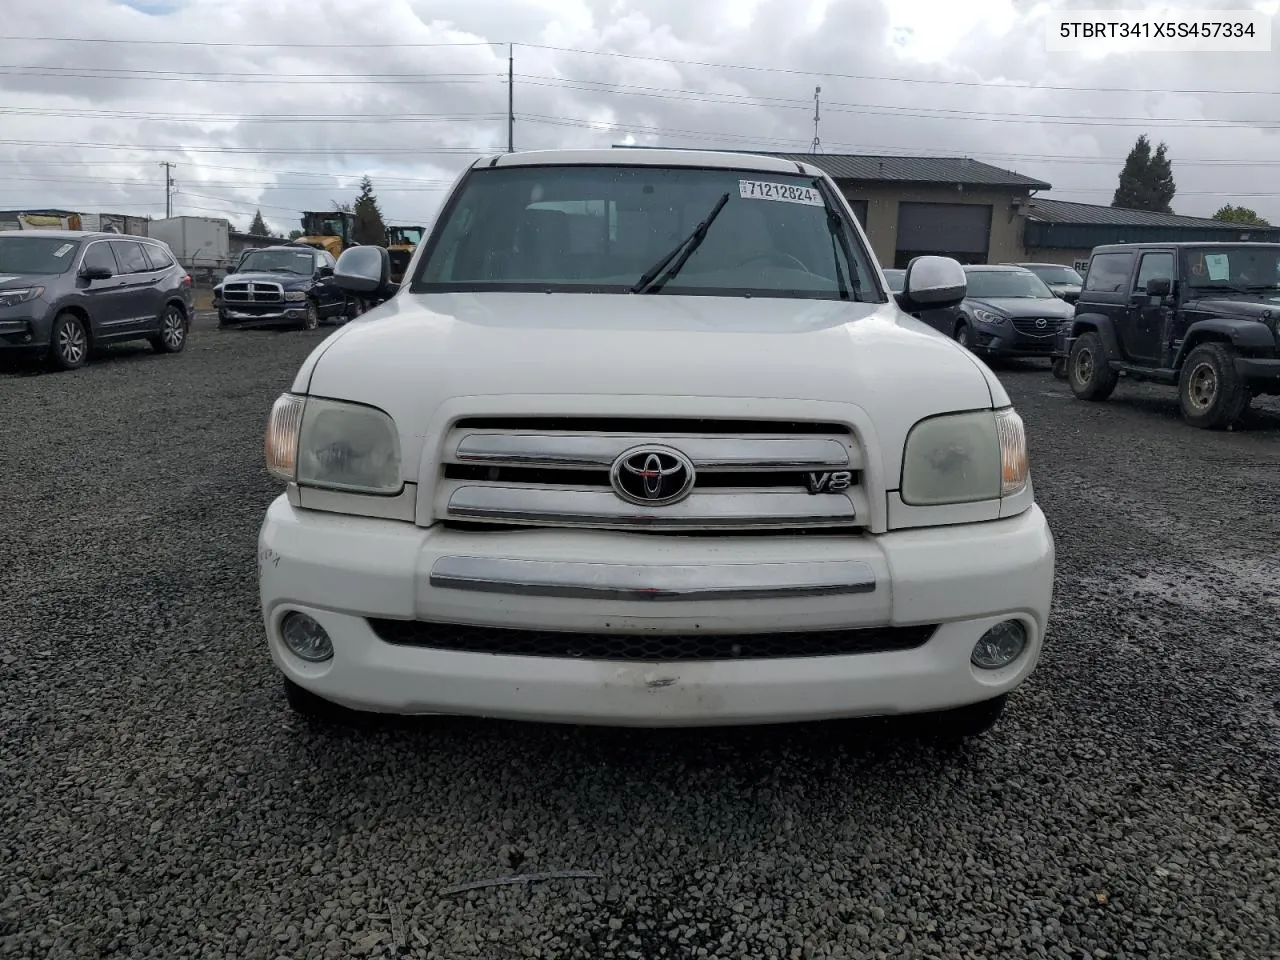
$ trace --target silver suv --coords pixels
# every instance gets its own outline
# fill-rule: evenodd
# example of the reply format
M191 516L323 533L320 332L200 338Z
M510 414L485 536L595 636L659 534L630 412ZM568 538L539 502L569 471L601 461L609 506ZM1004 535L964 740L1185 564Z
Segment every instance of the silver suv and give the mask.
M163 243L146 238L126 235L65 231L0 232L0 353L22 352L48 359L56 369L69 370L85 365L93 348L130 340L148 340L159 353L178 353L184 348L193 312L192 280Z

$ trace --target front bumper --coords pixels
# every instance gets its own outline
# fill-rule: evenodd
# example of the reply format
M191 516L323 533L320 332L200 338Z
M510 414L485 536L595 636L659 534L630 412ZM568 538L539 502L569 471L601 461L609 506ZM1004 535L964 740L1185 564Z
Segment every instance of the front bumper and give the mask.
M1236 368L1241 377L1253 383L1271 381L1280 383L1280 358L1252 358L1238 357L1235 362Z
M260 593L269 647L277 667L292 681L338 704L376 712L475 715L512 719L636 726L669 726L765 723L941 710L989 699L1014 689L1034 670L1043 640L1052 596L1055 555L1052 535L1038 506L1007 520L897 532L881 536L690 538L580 531L540 530L479 534L297 509L282 495L269 508L259 536ZM764 634L938 624L930 640L913 649L836 655L704 660L612 660L465 651L387 642L370 619L596 635ZM969 663L973 645L988 628L1009 617L1023 621L1031 641L1021 658L1000 671L979 671ZM304 663L283 646L279 626L290 610L313 616L333 638L334 657L323 664Z
M19 352L44 350L48 347L49 333L47 329L42 331L42 326L32 317L0 318L0 350Z
M246 311L220 304L215 304L221 323L240 325L291 323L302 321L306 315L306 303L303 301L267 311Z
M1040 336L1025 333L1012 327L984 325L974 325L972 350L985 356L1007 358L1047 358L1054 355L1056 331L1051 330Z

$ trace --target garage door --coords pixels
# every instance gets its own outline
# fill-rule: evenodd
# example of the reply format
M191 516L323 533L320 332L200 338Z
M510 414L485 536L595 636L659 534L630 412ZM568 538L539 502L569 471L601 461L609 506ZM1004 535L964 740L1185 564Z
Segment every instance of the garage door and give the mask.
M941 255L953 257L964 263L985 263L988 255L992 214L992 205L967 204L919 203L901 202L899 212L895 264L899 268L904 268L912 257L927 255Z

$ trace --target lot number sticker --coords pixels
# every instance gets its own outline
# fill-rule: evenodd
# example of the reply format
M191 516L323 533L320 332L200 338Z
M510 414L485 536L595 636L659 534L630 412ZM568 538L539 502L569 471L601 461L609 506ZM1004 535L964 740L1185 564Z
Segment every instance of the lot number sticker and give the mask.
M760 199L799 203L818 206L823 206L824 202L820 192L815 188L782 183L744 180L739 180L740 196L745 199Z
M74 245L72 244L63 244L53 254L55 257L60 258L64 256L73 249Z

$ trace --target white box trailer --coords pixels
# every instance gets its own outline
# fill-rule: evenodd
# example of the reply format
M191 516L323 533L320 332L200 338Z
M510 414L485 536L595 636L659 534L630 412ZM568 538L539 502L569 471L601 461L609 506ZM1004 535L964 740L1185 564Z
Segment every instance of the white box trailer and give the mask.
M149 236L150 219L123 214L101 213L81 214L83 229L89 231L126 234L136 236Z
M166 243L180 263L189 270L196 269L210 270L223 268L228 263L231 227L226 219L189 216L180 216L150 221L148 225L148 236Z

